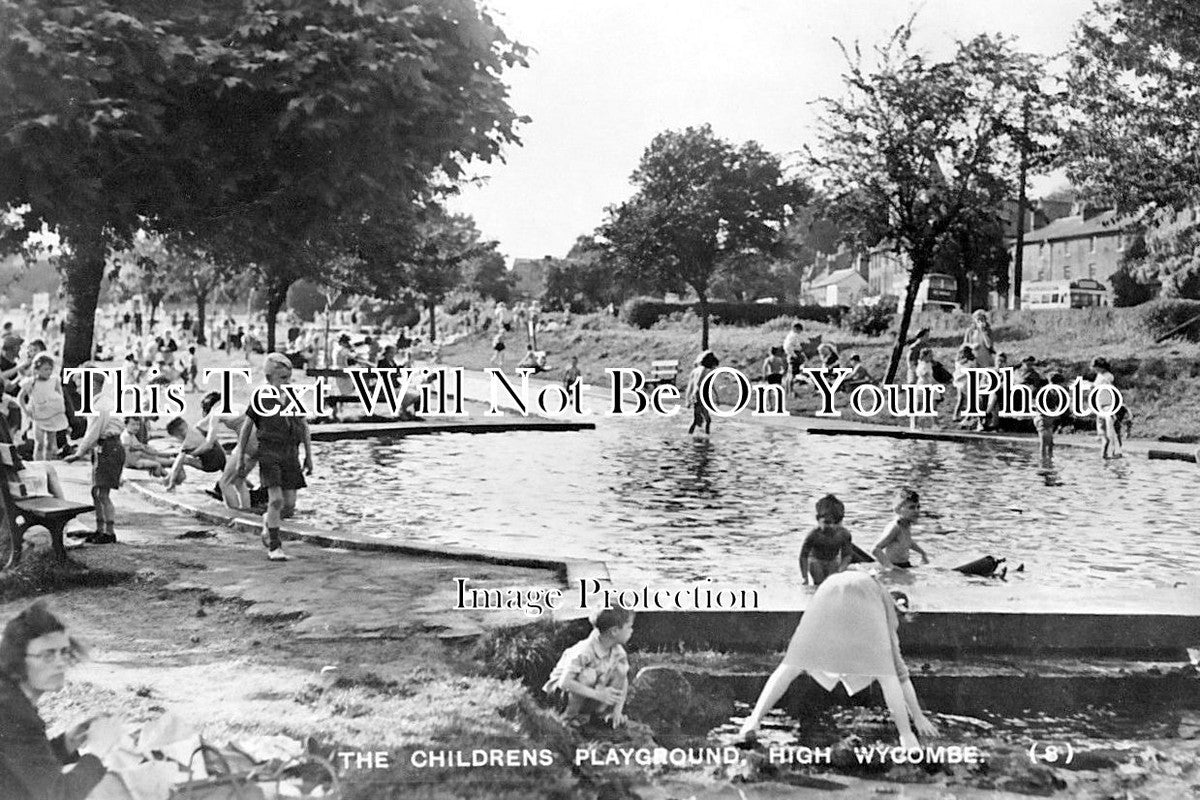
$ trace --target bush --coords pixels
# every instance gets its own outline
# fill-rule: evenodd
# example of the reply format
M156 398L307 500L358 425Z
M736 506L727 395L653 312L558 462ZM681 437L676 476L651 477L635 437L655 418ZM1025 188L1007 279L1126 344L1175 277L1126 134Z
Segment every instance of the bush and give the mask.
M1157 296L1161 287L1160 283L1142 283L1127 267L1123 266L1110 276L1110 282L1113 298L1113 305L1117 307L1126 307L1140 305L1153 299Z
M717 302L708 303L711 322L732 325L760 325L780 317L787 317L799 320L839 324L843 309L839 307L830 307L810 305L731 302ZM634 298L623 305L621 316L627 323L639 328L648 329L663 317L691 310L698 316L700 312L699 302L673 303L650 298Z
M897 308L896 300L885 298L872 305L859 305L851 308L845 319L845 323L852 332L873 337L879 336L887 332L891 327Z
M1200 317L1200 301L1179 299L1153 301L1145 305L1141 313L1141 327L1151 336L1157 338L1165 335L1173 329L1195 318ZM1194 341L1200 341L1200 318L1194 323L1172 335L1184 337Z

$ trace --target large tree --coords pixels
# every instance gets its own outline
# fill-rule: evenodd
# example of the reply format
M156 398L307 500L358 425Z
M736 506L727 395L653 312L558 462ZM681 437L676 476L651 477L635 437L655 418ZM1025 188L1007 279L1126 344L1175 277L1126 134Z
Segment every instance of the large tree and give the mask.
M1098 0L1092 13L1081 22L1075 38L1068 81L1073 109L1064 143L1063 160L1072 179L1097 198L1129 211L1145 207L1178 208L1194 204L1200 194L1200 15L1200 5L1192 0Z
M24 209L23 224L6 242L13 248L47 225L67 242L63 268L69 308L65 363L79 363L89 352L95 305L107 251L126 243L140 223L213 240L212 253L222 260L256 266L270 298L279 298L301 267L326 263L318 256L331 218L384 201L420 200L460 175L465 160L497 158L520 120L509 107L501 72L524 61L524 48L511 42L472 0L330 2L326 0L200 0L188 3L100 0L0 0L0 179L0 203Z
M825 100L817 146L810 155L820 176L828 212L852 240L866 247L888 242L907 258L909 271L900 325L886 377L891 382L899 365L920 284L932 266L939 243L959 225L996 206L1014 193L1020 145L1014 132L1023 128L1026 108L1035 106L1039 120L1046 100L1039 87L1040 68L1036 60L1014 50L1009 40L985 35L959 44L951 59L936 62L910 47L911 22L875 49L873 63L867 63L858 47L847 53L844 96Z
M750 251L768 252L780 242L781 233L792 213L809 199L811 192L806 184L785 175L780 160L753 141L738 146L717 137L708 125L661 133L651 141L631 179L637 191L630 200L608 209L608 218L597 232L615 260L633 274L635 281L648 281L665 291L694 291L699 302L702 322L701 348L708 348L710 286L718 270L736 267L733 255Z

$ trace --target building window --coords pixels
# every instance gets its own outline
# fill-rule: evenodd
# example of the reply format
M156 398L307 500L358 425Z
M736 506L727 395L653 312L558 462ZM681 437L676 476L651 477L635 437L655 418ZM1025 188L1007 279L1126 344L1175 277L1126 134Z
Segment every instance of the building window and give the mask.
M1087 277L1090 279L1095 279L1096 275L1096 263L1089 263L1087 269Z
M1126 247L1126 234L1119 234L1117 240L1117 252L1123 252Z
M1063 264L1063 280L1071 280L1071 268L1069 264Z
M1091 235L1089 245L1089 252L1094 254L1096 252L1097 244L1097 237Z
M1044 280L1044 275L1045 273L1043 267L1039 266L1036 273L1036 280L1040 282Z

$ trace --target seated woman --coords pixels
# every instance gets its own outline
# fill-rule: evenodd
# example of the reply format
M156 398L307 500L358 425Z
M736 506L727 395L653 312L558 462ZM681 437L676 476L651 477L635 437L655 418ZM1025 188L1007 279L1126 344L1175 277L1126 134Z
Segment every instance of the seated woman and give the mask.
M919 743L912 727L923 736L935 735L936 731L921 709L899 649L897 607L908 616L907 597L901 593L895 598L872 576L864 572L849 571L832 574L817 589L794 634L781 664L767 681L752 713L742 727L742 737L751 738L767 713L800 674L807 673L828 692L841 682L849 694L855 694L875 682L879 683L904 748L918 747Z
M35 706L42 694L63 689L68 667L86 653L80 644L68 635L63 624L39 600L7 623L0 641L0 796L8 800L84 800L106 775L101 759L115 742L88 741L93 720L78 724L53 740L47 740L45 725ZM81 756L78 750L89 745L92 752Z
M847 392L851 391L859 386L869 384L877 384L876 380L862 362L859 354L853 354L849 357L848 366L852 371L841 384L840 388Z

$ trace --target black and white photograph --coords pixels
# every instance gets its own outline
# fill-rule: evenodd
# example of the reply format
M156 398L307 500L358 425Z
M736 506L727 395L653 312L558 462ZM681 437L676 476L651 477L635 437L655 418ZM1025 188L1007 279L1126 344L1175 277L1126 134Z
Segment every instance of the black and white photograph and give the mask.
M0 0L0 800L527 800L759 800L836 797L1114 799L1200 796L1200 3L1189 0L842 0Z

